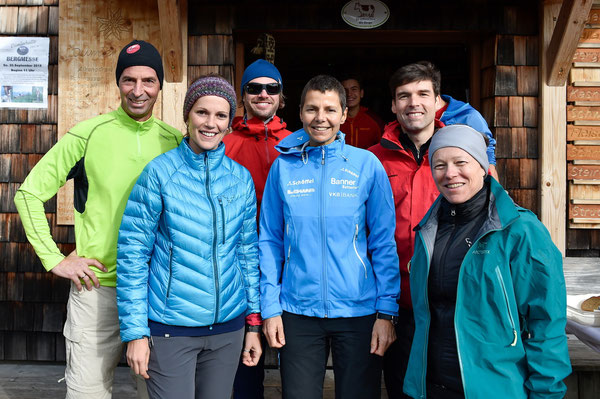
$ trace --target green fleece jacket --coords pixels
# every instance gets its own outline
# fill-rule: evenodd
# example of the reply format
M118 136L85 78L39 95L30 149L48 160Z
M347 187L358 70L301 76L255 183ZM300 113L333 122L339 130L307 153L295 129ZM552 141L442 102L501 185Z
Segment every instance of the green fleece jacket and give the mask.
M79 123L64 135L33 168L15 195L15 203L28 238L46 269L50 270L65 258L52 238L44 210L43 203L52 198L68 179L73 178L75 184L74 201L75 235L77 254L83 257L96 259L107 267L107 273L92 267L102 286L116 286L116 262L118 233L123 212L131 190L141 172L148 162L161 154L178 146L181 141L181 132L153 117L143 122L132 120L121 107L114 111Z
M566 391L563 381L571 372L565 329L566 321L566 293L561 254L553 243L547 230L531 211L515 205L499 183L490 177L490 201L487 217L475 241L463 259L458 281L454 325L465 399L506 399L563 398ZM430 319L428 299L428 275L438 224L439 197L416 229L415 250L410 271L410 284L416 327L403 391L413 398L426 398L428 334Z

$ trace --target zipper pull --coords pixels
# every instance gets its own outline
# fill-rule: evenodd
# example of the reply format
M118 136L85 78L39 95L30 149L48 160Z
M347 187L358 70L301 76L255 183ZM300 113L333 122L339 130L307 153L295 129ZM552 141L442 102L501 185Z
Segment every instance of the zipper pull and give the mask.
M450 213L452 217L456 216L456 212L455 209L451 209L451 212Z
M324 165L325 163L325 149L322 145L322 160L321 164Z
M516 330L514 329L513 328L514 339L510 346L512 346L512 347L516 346L518 339L518 335Z

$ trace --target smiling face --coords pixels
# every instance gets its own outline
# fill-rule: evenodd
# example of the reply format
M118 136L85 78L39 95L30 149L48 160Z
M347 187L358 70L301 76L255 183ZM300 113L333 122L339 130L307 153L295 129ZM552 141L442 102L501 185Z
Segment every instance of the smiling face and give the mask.
M193 151L197 154L216 149L228 131L230 110L230 105L228 101L221 97L215 96L204 96L197 99L189 112L188 119L188 132L190 137L189 144Z
M396 88L394 99L392 101L392 110L396 115L397 119L405 133L410 134L416 134L420 133L426 129L433 129L437 101L437 97L434 93L432 82L428 79L423 81L411 82Z
M160 90L160 83L157 75L154 69L146 66L133 66L125 69L121 75L118 84L121 100L121 106L126 113L133 119L141 122L149 119L152 114L152 111Z
M280 102L280 97L281 93L273 95L268 94L266 90L262 90L260 94L254 95L244 92L243 97L243 101L246 111L248 119L257 118L263 121L270 119L276 112L279 108ZM277 80L267 77L260 77L252 80L248 83L259 83L263 84L272 83L277 83Z
M364 91L360 87L360 83L355 79L348 79L341 82L344 88L346 93L347 103L348 108L352 109L360 106L360 102L364 95Z
M328 90L323 93L317 90L310 90L306 92L304 103L300 111L300 118L303 124L303 128L310 135L310 146L317 146L326 145L333 142L341 126L344 122L347 115L347 109L342 109L339 96L336 91Z
M460 204L465 202L472 198L483 186L484 180L486 173L478 162L468 152L456 147L444 147L436 151L433 155L431 166L434 180L439 191L451 204Z

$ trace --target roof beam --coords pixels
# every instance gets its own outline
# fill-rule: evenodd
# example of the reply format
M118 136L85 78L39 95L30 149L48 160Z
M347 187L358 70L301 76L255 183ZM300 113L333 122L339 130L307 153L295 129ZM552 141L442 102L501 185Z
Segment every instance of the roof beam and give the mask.
M561 86L565 84L579 40L583 30L592 6L593 0L564 0L556 23L548 49L546 60L548 66L547 83L550 86Z
M169 82L181 82L183 78L183 52L182 45L183 41L181 29L180 13L180 1L176 0L157 0L158 7L160 31L163 53L163 60L165 68L165 79Z

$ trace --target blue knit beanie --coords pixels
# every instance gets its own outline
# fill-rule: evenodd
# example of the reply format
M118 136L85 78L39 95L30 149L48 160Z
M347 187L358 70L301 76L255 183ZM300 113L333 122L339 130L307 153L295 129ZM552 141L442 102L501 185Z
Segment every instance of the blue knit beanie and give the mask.
M200 97L207 96L218 96L228 101L230 108L230 113L229 128L236 113L236 94L234 88L226 79L221 76L216 74L202 76L195 80L188 89L185 98L183 112L184 121L187 122L190 110L191 110L194 104Z
M281 74L275 66L269 62L263 59L258 59L247 67L244 72L242 79L241 86L241 92L243 96L245 86L252 80L256 78L262 77L266 77L274 79L278 83L283 87L282 82Z

